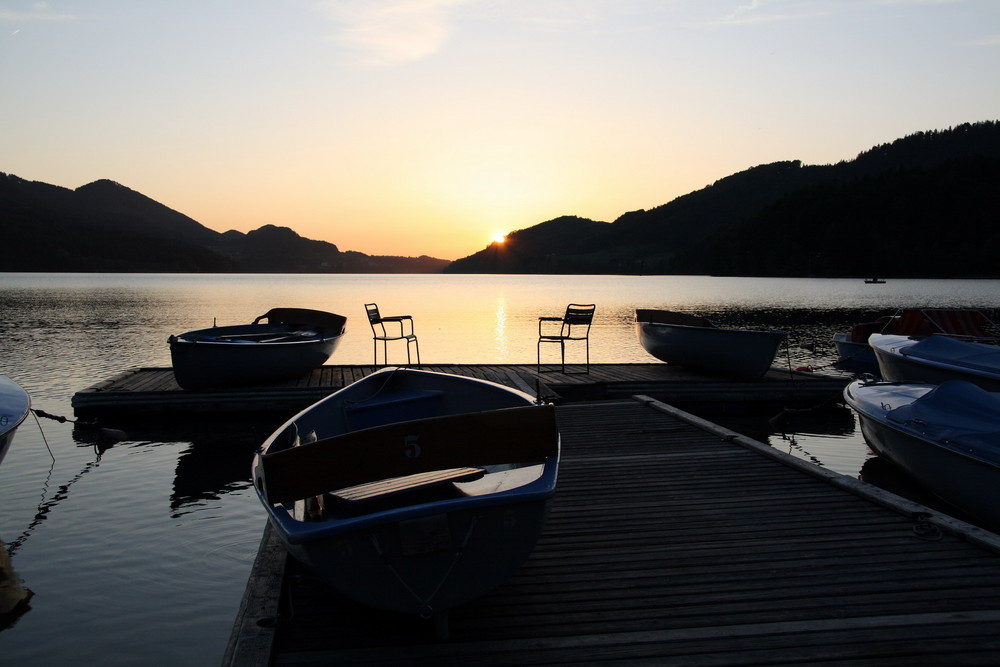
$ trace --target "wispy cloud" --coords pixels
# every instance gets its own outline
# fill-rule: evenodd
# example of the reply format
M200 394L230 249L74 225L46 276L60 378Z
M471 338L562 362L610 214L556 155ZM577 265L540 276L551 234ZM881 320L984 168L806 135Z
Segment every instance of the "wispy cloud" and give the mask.
M990 35L974 40L973 43L978 46L1000 46L1000 33L996 34Z
M746 0L733 11L719 19L717 23L726 24L756 24L780 22L805 19L829 15L830 11L825 2L803 2L799 0Z
M0 9L0 21L13 22L57 21L74 20L78 17L73 14L58 11L51 8L47 2L36 2L31 5L30 8L22 11Z
M339 25L334 38L358 52L366 64L387 66L421 59L438 52L446 42L453 29L454 9L474 0L322 0L318 3L322 11L330 16Z
M877 4L890 5L935 5L956 4L964 2L967 0L878 0Z

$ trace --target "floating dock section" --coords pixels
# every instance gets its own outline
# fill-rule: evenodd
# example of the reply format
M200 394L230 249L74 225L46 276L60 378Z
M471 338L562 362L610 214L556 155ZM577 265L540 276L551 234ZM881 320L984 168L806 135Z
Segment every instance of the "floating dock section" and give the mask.
M540 543L521 570L493 592L450 612L450 639L437 640L429 624L417 618L365 608L338 596L288 556L267 528L224 659L224 665L499 665L632 663L697 665L854 664L997 664L1000 649L1000 536L961 522L858 481L795 458L649 398L639 397L557 405L563 450L558 489Z
M424 364L421 368L485 379L516 388L551 402L610 399L640 393L651 395L673 404L704 403L728 404L772 402L781 405L792 403L816 404L830 400L839 400L847 378L772 368L761 380L741 381L704 375L662 363L643 364L591 364L589 373L582 373L583 367L566 367L571 373L538 371L535 365ZM193 391L182 390L177 384L170 368L142 368L132 369L76 393L71 401L75 414L80 418L212 415L216 417L227 414L273 412L289 416L333 392L378 370L378 365L327 365L296 380L247 387Z

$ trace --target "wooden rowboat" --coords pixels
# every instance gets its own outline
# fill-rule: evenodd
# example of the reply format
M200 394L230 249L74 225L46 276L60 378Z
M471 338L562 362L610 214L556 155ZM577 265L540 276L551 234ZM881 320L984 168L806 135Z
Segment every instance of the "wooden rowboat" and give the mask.
M414 369L390 368L378 371L316 403L288 421L266 440L253 459L254 486L275 530L291 554L344 595L369 606L431 618L440 634L447 634L447 611L498 586L517 570L535 547L556 482L560 447L553 406L535 405L530 395L489 381Z
M169 338L173 370L178 384L188 390L216 387L246 385L297 378L324 364L332 354L345 330L346 318L337 314L301 308L275 308L256 318L251 324L214 327L186 332Z
M772 365L779 347L785 336L784 332L718 328L705 318L685 313L662 310L638 309L636 313L635 326L640 343L645 350L659 360L706 373L744 379L756 379L762 377Z

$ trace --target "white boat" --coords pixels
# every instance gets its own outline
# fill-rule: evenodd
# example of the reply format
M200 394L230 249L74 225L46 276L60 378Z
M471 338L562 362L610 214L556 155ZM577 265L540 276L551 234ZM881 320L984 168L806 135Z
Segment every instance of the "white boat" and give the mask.
M330 358L345 330L346 318L337 314L301 308L273 308L249 324L210 327L172 336L168 338L174 375L180 387L188 390L254 384L297 378L321 366Z
M785 332L718 328L705 318L685 313L664 310L636 309L635 327L640 344L649 354L664 362L711 374L744 379L757 379L763 376L772 366L781 342L785 339Z
M432 618L440 633L446 633L448 610L477 597L507 580L530 554L541 531L557 477L560 447L553 406L536 405L530 395L501 385L472 378L412 369L386 368L348 386L299 413L269 437L255 455L252 471L255 489L286 549L342 594L369 606Z
M864 322L853 325L849 331L834 333L833 340L838 353L838 362L849 362L862 369L878 372L878 360L869 342L872 335L879 334L901 335L922 338L935 334L942 334L967 338L980 338L987 337L986 331L991 323L985 311L978 309L915 308L898 310L895 314L884 316L870 322Z
M892 316L883 316L871 322L865 322L854 324L848 332L838 332L833 335L833 340L838 356L838 362L848 362L869 367L872 371L877 370L877 362L868 341L869 337L875 333L881 333L892 320Z
M864 365L870 367L873 371L877 366L877 362L875 358L874 353L867 341L867 339L863 342L856 340L852 337L852 332L838 332L833 335L832 339L837 352L838 357L837 362L842 363L851 362L860 365Z
M964 380L952 380L939 384L904 384L856 380L845 388L844 397L849 406L857 412L863 435L873 451L900 467L921 484L947 502L996 527L1000 527L1000 396Z
M942 335L934 335L924 338L885 334L875 334L869 340L877 360L881 377L886 380L897 382L938 384L952 379L963 379L974 383L990 391L1000 391L1000 346L964 340Z
M28 394L22 387L6 376L0 375L0 462L2 462L12 442L17 429L29 414L31 402Z

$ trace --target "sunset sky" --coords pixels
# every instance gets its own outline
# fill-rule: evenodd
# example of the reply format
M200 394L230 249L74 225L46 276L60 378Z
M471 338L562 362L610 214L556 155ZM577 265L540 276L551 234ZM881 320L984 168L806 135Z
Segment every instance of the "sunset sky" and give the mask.
M1000 0L269 0L55 0L44 2L0 0L0 171L72 189L105 177L140 192L218 231L246 231L271 223L366 254L422 255L454 259L482 250L497 235L567 214L610 222L630 209L651 208L756 164L793 159L809 164L833 163L914 132L1000 118Z

